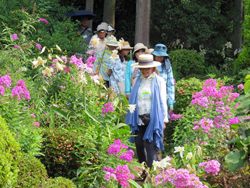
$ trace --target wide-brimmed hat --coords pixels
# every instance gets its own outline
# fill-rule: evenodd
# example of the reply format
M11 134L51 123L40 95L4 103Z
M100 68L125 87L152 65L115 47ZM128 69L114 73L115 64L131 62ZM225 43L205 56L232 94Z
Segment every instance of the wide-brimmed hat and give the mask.
M103 22L97 26L97 32L103 30L103 31L107 31L108 29L108 24L104 22Z
M166 57L170 56L167 54L167 47L163 44L156 44L153 53L152 51L152 55L159 56L168 56Z
M140 51L138 50L144 49L146 52L147 48L143 43L137 43L134 47L133 55L136 53L134 52Z
M109 46L113 46L118 47L118 42L116 38L112 35L111 36L107 38L107 43L105 43Z
M151 53L155 50L152 48L148 49L145 51L145 54L153 54Z
M161 65L161 63L156 61L153 61L153 55L149 54L143 54L139 56L138 62L131 65L132 67L145 68L149 68L156 67Z
M114 31L115 33L115 29L110 25L108 27L108 31Z
M117 43L120 43L118 48L116 49L123 50L131 50L134 48L132 47L131 47L128 41L124 41L120 42Z

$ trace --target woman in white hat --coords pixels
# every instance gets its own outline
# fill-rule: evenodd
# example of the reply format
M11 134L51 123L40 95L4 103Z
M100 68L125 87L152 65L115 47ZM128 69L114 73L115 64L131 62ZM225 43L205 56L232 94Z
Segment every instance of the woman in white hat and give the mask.
M116 31L112 25L109 25L108 28L107 34L106 38L108 38L112 35L115 36L115 33Z
M134 46L133 57L134 61L132 62L128 62L127 65L126 70L125 87L126 98L129 99L130 94L131 90L131 84L133 83L133 79L135 78L138 73L139 68L131 67L131 65L136 62L141 54L145 54L145 52L147 49L147 48L144 44L140 43L138 43Z
M136 135L136 137L132 137L130 141L135 142L138 158L140 163L146 162L147 166L151 168L154 160L157 161L157 150L163 150L163 129L164 125L168 122L168 115L166 103L166 84L163 78L159 76L155 73L156 67L160 65L160 63L153 60L153 55L149 54L144 54L139 56L138 63L132 64L132 66L140 69L141 75L135 79L134 83L133 88L130 95L129 102L131 104L136 104L135 111L131 113L130 111L127 112L125 120L125 123L129 125L131 129L131 135ZM145 172L142 175L143 180L146 177Z
M125 95L125 78L126 66L128 62L128 58L127 57L132 49L134 48L132 47L131 47L128 41L121 41L120 43L119 41L118 54L119 56L118 61L115 60L112 66L112 72L110 78L110 87L111 85L116 93Z

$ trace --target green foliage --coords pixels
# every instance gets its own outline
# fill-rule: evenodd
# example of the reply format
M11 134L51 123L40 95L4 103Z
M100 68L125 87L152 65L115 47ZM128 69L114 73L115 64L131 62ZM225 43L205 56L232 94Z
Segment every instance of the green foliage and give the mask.
M204 82L196 78L190 78L188 79L182 79L178 81L177 80L176 87L176 102L174 106L174 109L176 113L181 113L185 112L186 107L189 105L192 99L192 96L194 93L202 90L203 83Z
M16 188L27 187L43 187L47 179L48 179L47 172L44 165L40 162L40 160L33 156L28 155L26 154L22 154L20 157L18 164L19 171L18 176Z
M57 187L64 188L76 188L76 185L70 180L66 178L62 177L55 177L57 178L49 179L48 180L45 186L47 188L53 188Z
M0 187L11 187L15 184L18 177L18 173L19 169L18 170L17 164L18 158L20 154L20 149L19 145L15 140L10 131L9 131L4 119L0 116Z
M244 48L243 46L242 52L240 52L238 57L235 61L234 68L235 69L234 72L236 74L240 73L238 72L245 69L249 67L250 63L250 47L246 46Z
M204 57L196 52L191 50L181 49L180 50L176 50L172 51L169 53L172 66L173 70L174 78L177 80L179 80L183 78L198 77L204 78L204 75L206 75L206 66Z

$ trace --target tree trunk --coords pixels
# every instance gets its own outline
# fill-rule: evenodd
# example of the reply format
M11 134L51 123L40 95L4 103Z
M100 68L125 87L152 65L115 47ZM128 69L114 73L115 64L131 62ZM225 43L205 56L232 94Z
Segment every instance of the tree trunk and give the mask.
M234 0L235 14L233 21L233 50L235 50L241 48L242 42L242 30L243 14L243 0Z
M115 10L116 0L104 0L104 4L103 17L103 21L109 23L107 24L111 24L114 28L115 26Z
M93 12L94 0L86 0L86 3L85 10ZM92 20L89 20L88 25L88 27L92 29Z
M135 44L139 42L143 43L144 45L149 46L149 40L150 22L150 18L151 4L151 0L137 0L136 3L136 17L135 36Z

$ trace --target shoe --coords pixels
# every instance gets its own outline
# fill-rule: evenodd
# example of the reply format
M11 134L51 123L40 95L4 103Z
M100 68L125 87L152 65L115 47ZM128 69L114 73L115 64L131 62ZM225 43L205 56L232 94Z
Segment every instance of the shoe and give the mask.
M139 176L141 177L135 178L135 181L144 181L146 179L147 175L145 169L141 175Z

